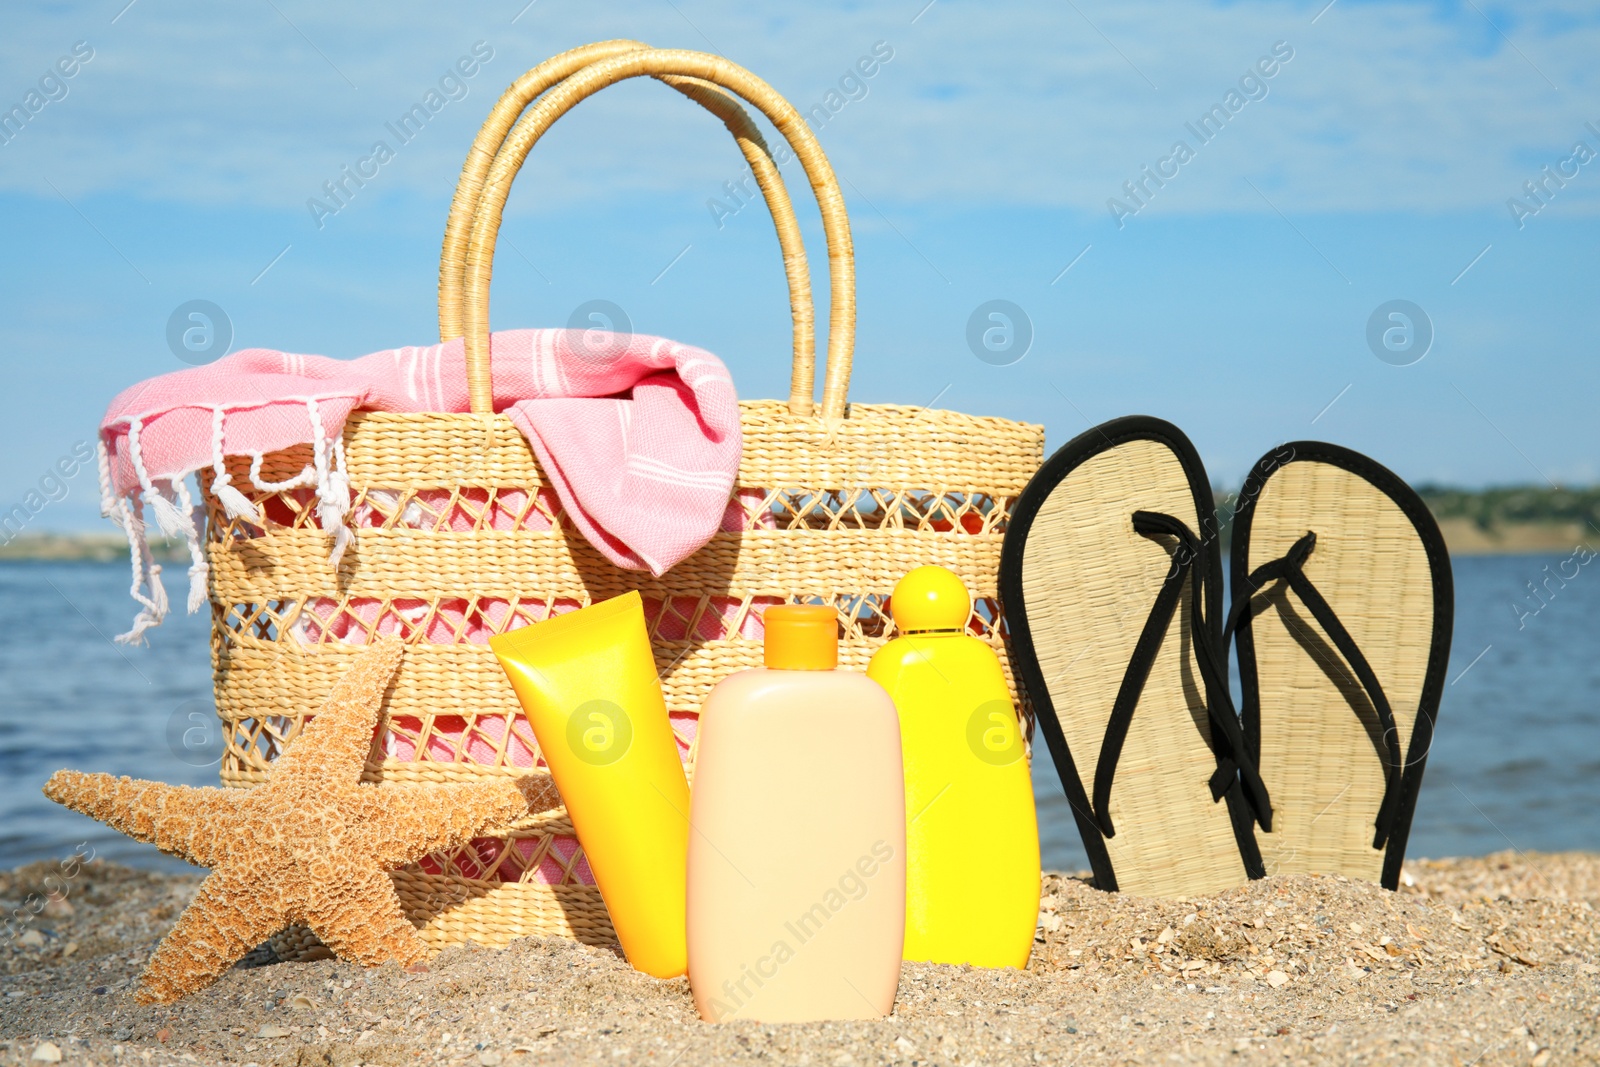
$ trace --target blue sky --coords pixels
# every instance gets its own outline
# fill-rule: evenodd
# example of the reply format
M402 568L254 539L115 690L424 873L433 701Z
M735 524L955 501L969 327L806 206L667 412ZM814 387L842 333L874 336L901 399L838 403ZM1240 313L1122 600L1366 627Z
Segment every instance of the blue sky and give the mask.
M254 0L228 5L170 0L40 4L11 14L0 47L0 111L52 96L0 149L0 337L7 387L0 396L0 511L21 500L57 458L92 433L107 399L136 379L182 367L165 340L168 316L189 299L218 303L233 324L234 344L346 356L434 338L437 249L454 179L477 124L512 77L565 47L618 36L721 53L755 71L802 109L845 101L819 131L850 206L860 269L856 401L926 404L1044 422L1052 447L1102 419L1138 411L1173 419L1195 439L1217 483L1236 484L1254 458L1285 438L1318 437L1364 450L1411 480L1467 485L1600 481L1595 314L1600 277L1600 163L1573 151L1579 141L1600 153L1600 10L1590 3L1231 2L914 3L763 5L670 0L599 4L553 0L357 6ZM782 269L765 209L713 210L743 163L721 126L664 86L642 81L611 88L568 115L535 150L512 198L494 286L494 327L563 325L581 302L604 298L625 308L635 329L703 345L724 357L745 397L786 394L788 331ZM1020 306L1034 334L1027 355L1006 367L977 359L966 341L972 311L994 298ZM1396 298L1419 305L1434 333L1424 359L1399 367L1368 348L1368 318ZM477 45L493 52L418 135L402 147L386 129ZM339 212L316 219L307 202L382 139L397 152ZM92 478L80 475L68 496L36 516L35 529L99 526ZM869 79L827 96L874 46L893 52ZM824 259L814 207L799 205L813 264ZM1216 105L1229 117L1209 140L1191 130ZM1123 186L1142 179L1141 204Z

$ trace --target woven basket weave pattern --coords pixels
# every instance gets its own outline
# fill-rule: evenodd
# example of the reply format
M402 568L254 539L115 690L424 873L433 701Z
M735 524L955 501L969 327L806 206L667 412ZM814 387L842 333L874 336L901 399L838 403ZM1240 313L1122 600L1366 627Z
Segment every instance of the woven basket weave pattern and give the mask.
M445 643L428 640L439 604L494 600L506 604L502 628L541 621L557 603L580 607L636 588L655 606L652 641L669 708L687 752L697 709L714 684L734 671L761 665L761 645L742 618L764 603L817 598L837 606L844 621L840 664L859 671L894 631L883 603L900 576L916 565L935 562L956 571L975 593L971 629L1004 652L995 586L998 557L1010 506L1042 459L1042 430L1038 426L906 407L858 406L830 432L820 419L792 416L781 402L743 402L746 449L734 498L746 516L745 530L717 533L706 548L659 578L611 566L553 508L547 529L419 529L401 523L411 494L449 495L432 513L480 524L489 500L513 498L530 514L547 484L521 435L502 416L357 414L343 437L357 506L351 513L357 536L336 577L327 565L328 532L317 528L314 501L302 490L254 494L259 507L280 519L265 532L226 517L209 492L208 552L213 569L213 646L218 708L229 742L221 777L230 786L258 784L360 646L317 626L318 640L308 644L302 622L307 602L377 601L352 639L363 642L374 617L399 626L410 647L384 708L388 719L365 773L366 781L466 781L485 775L529 773L510 753L537 751L505 676L486 647L455 631ZM502 838L484 839L395 876L403 903L435 948L469 939L491 945L538 932L609 942L610 927L562 808L529 815ZM740 605L715 638L693 637L712 600ZM281 481L304 465L302 448L266 456L262 476ZM398 742L416 755L408 761L381 757ZM389 610L398 601L408 605L404 619ZM375 500L363 526L360 505Z
M1012 503L1042 460L1042 427L912 407L847 405L855 322L854 258L843 196L824 153L801 115L758 77L718 56L609 40L557 55L516 80L498 100L471 148L453 199L440 261L440 340L463 337L472 414L354 414L342 440L355 505L347 520L357 536L334 574L310 489L257 493L265 530L228 519L201 474L206 493L217 706L229 741L221 776L231 786L257 785L375 627L403 634L409 649L384 707L387 717L363 776L370 781L463 781L487 775L546 773L512 690L485 643L488 636L637 589L645 598L652 645L681 751L691 764L697 709L718 680L761 663L759 615L770 604L806 600L835 604L842 618L841 666L861 670L893 631L883 603L902 574L921 564L944 564L962 577L975 596L971 630L1001 649L1004 637L996 588L998 557ZM615 568L577 533L511 420L491 413L488 290L498 227L512 182L528 152L555 120L585 97L623 79L648 76L675 88L722 119L752 169L775 223L789 290L794 346L789 400L742 402L743 458L723 531L660 578ZM532 933L614 941L604 906L564 811L554 802L506 831L394 874L401 902L431 948L464 941L496 946ZM827 356L820 412L812 399L817 376L812 293L801 234L782 176L740 100L758 107L789 143L816 199L827 244L830 299ZM281 483L301 473L310 451L300 447L264 457L259 477ZM307 959L316 941L297 929L274 940L281 956ZM251 485L247 459L227 458L235 486Z

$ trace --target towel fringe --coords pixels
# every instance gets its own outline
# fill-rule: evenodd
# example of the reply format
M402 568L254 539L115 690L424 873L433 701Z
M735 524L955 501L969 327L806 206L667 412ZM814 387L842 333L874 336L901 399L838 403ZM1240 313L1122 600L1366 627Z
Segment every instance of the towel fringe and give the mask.
M143 459L140 438L143 423L135 417L129 421L128 439L130 460L139 483L144 502L149 505L161 530L166 537L176 538L182 535L186 523L176 504L161 494L152 481Z
M117 506L118 500L113 491L108 447L103 430L97 437L97 458L102 517L111 519L121 526L120 510Z
M329 565L337 570L347 546L354 540L351 531L345 522L351 507L351 488L345 464L342 436L333 440L331 447L323 427L316 398L307 398L306 405L313 429L313 459L315 466L315 486L318 499L318 520L323 530L332 536L333 544L329 557ZM330 451L333 465L330 470Z
M168 536L176 536L181 527L176 505L161 496L150 477L143 460L139 437L142 426L139 419L130 419L128 436L129 456L140 486L140 491L119 502L123 528L129 541L131 574L130 595L142 606L129 631L116 637L115 642L126 644L143 644L146 630L161 623L170 608L160 576L161 569L150 552L143 508L147 502L155 515L157 522ZM149 589L148 596L140 591L142 587Z
M124 530L129 543L132 598L141 606L129 631L113 638L118 644L143 644L145 631L162 623L171 606L147 539L146 506L165 537L183 539L189 554L187 611L196 614L208 601L210 572L192 494L187 483L189 471L166 479L166 491L151 477L145 463L140 436L143 426L140 418L128 418L127 454L140 488L124 497L115 496L109 448L103 434L97 445L102 514ZM323 427L316 398L305 399L313 431L313 460L296 477L277 483L262 479L263 452L252 452L249 476L252 486L266 494L311 486L316 492L319 524L333 538L328 564L336 569L356 535L345 522L353 506L342 436L330 440ZM266 520L259 506L233 485L225 459L224 424L228 408L213 405L212 490L226 516L262 527Z
M232 478L226 467L224 451L224 407L213 407L213 465L214 477L211 487L229 520L242 520L258 527L262 526L263 520L259 509L239 490L232 485ZM258 453L257 470L260 463Z
M145 644L144 631L160 624L169 610L168 598L160 578L161 567L155 563L148 547L141 505L137 496L116 500L115 506L129 542L132 580L129 593L141 607L129 631L115 636L114 641L120 644ZM150 591L148 595L141 591L146 585Z
M170 481L179 500L186 522L183 530L191 561L188 576L190 581L186 607L189 614L196 614L207 601L209 568L204 555L196 513L188 484L187 475Z
M311 465L304 466L298 476L279 482L265 481L261 476L261 468L265 455L261 452L246 453L251 456L250 480L253 486L263 492L274 493L315 484L315 471Z

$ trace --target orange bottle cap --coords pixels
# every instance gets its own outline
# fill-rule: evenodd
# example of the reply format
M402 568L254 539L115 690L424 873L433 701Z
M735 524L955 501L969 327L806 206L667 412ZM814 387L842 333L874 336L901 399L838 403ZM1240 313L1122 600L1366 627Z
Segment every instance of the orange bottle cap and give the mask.
M764 666L769 669L788 670L832 670L838 666L838 614L834 607L822 605L776 605L765 610Z
M971 597L960 577L946 568L934 565L917 567L906 574L894 588L890 601L890 610L897 631L902 634L931 631L964 631L971 613Z

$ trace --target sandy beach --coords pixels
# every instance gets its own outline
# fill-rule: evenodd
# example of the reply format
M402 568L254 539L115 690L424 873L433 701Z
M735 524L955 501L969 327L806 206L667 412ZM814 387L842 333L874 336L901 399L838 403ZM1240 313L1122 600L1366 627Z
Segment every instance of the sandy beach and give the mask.
M826 1067L874 1064L1326 1063L1555 1064L1600 1062L1600 955L1595 906L1600 900L1600 855L1507 853L1483 858L1409 862L1400 892L1335 877L1278 876L1205 899L1164 901L1101 893L1082 876L1047 875L1033 957L1027 972L907 964L893 1017L880 1021L777 1026L743 1022L711 1027L696 1020L685 980L659 981L633 971L614 950L532 938L498 951L471 947L446 951L419 974L390 967L368 972L341 962L279 963L261 949L205 992L173 1006L141 1007L131 997L143 962L192 894L199 880L91 862L0 953L0 1063L395 1065L438 1062L510 1067L574 1063L788 1063ZM37 864L0 876L0 897L8 914L46 886L57 865Z

